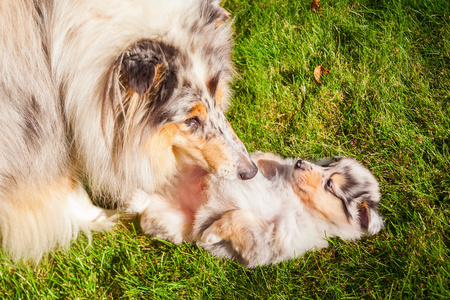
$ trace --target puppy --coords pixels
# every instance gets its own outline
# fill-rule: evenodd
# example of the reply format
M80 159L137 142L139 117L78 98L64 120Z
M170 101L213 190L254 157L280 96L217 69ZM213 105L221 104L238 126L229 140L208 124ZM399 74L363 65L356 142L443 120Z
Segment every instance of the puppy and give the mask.
M155 199L142 213L142 224L145 232L179 243L184 240L193 241L215 255L236 260L246 267L253 268L257 266L271 264L303 255L307 250L320 249L328 245L326 238L338 236L346 240L358 239L366 234L376 234L383 226L383 221L377 210L380 196L378 183L370 172L355 160L348 158L335 158L321 161L316 164L302 160L284 159L268 153L256 153L252 157L261 172L250 181L224 180L208 174L199 169L192 168L180 182L177 189ZM173 204L155 212L154 208L170 202L161 199L169 196Z
M228 85L233 75L231 60L231 24L228 20L229 14L214 0L3 0L0 12L0 49L2 56L0 63L0 126L0 232L2 248L14 259L29 258L37 260L45 253L59 246L64 247L81 232L89 234L90 230L102 230L113 225L112 212L94 206L83 187L82 180L88 183L94 195L108 200L111 207L122 209L128 199L137 193L150 196L173 182L185 164L194 164L221 178L245 180L254 177L257 171L244 146L234 132L224 115L230 96Z

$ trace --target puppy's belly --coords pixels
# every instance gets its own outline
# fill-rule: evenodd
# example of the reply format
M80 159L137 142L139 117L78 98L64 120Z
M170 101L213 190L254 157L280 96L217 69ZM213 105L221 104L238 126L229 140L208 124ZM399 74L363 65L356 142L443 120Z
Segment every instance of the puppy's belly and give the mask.
M189 222L193 222L196 213L200 206L205 200L205 185L206 179L205 177L207 173L199 167L186 167L183 173L183 177L177 188L177 195L181 210L185 214L186 218Z

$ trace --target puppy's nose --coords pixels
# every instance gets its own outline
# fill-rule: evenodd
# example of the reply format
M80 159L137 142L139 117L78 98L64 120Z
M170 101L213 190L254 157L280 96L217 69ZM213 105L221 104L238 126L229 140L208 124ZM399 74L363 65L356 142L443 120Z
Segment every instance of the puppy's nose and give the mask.
M303 162L302 160L298 160L295 164L294 168L297 169L301 169L303 166Z
M239 176L241 180L246 180L251 179L257 175L258 169L255 164L251 161L251 164L247 167L244 169L239 171Z

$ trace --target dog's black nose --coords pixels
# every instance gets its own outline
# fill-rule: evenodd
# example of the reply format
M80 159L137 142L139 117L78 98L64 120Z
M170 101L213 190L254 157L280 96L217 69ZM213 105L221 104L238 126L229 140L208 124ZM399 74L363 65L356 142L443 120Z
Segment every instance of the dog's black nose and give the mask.
M246 180L251 179L257 175L258 169L254 163L252 162L251 161L251 165L243 170L242 169L239 173L239 176L241 180Z
M295 164L295 169L299 169L303 167L303 161L302 160L298 160Z

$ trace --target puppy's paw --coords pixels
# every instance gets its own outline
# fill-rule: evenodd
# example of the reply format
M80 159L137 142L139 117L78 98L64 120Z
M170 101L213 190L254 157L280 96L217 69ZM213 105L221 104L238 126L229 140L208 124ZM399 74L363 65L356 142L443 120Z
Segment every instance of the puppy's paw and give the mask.
M247 211L241 210L233 210L225 213L211 225L203 231L198 239L198 245L218 256L227 258L236 259L243 265L249 268L253 268L257 266L269 264L274 262L276 258L276 254L273 249L273 232L274 228L273 224L268 224Z
M211 245L216 244L222 241L223 241L223 239L215 233L215 229L214 226L212 226L205 230L200 239L200 242L205 245Z

